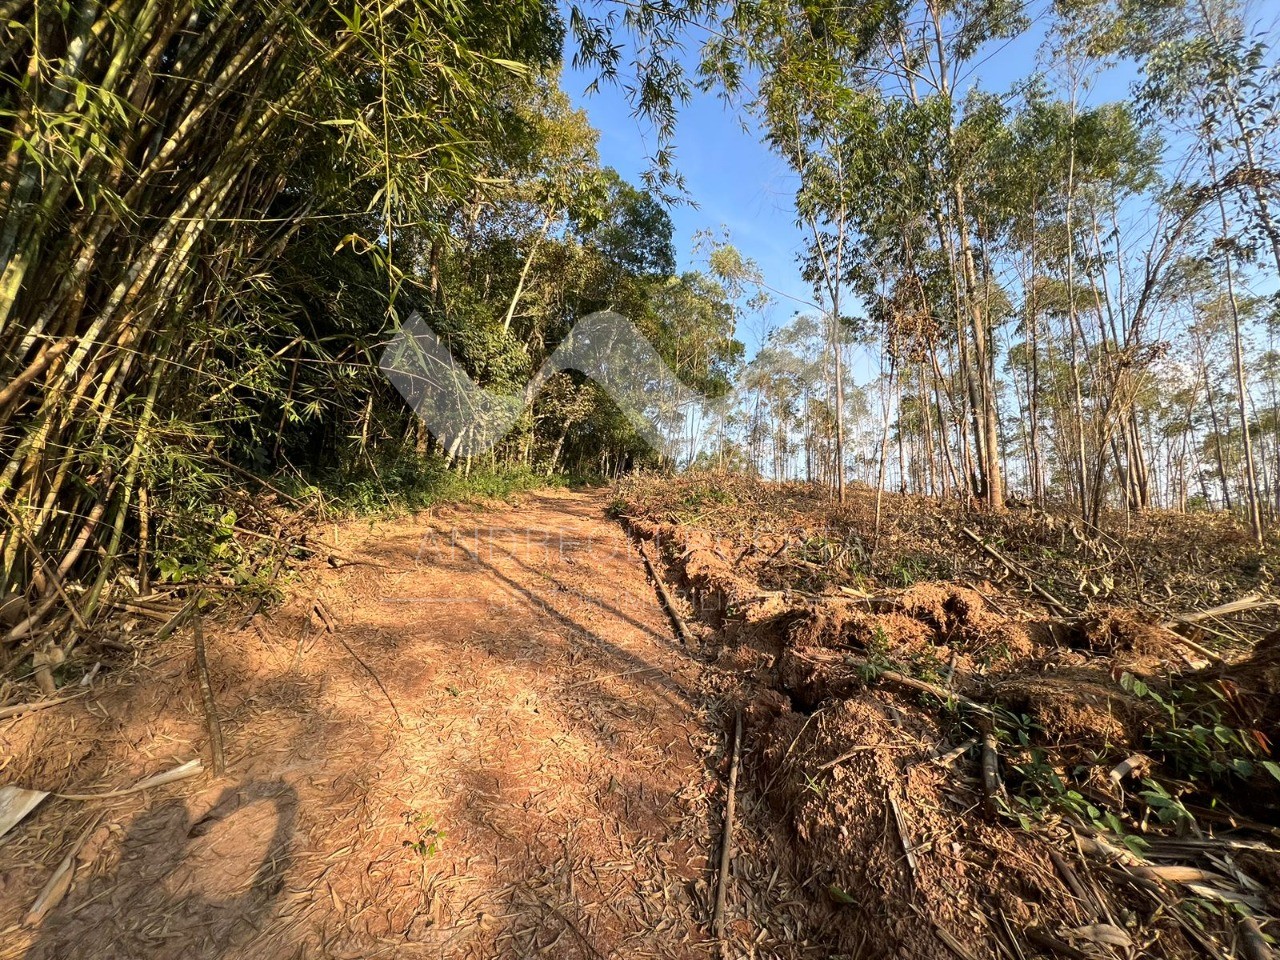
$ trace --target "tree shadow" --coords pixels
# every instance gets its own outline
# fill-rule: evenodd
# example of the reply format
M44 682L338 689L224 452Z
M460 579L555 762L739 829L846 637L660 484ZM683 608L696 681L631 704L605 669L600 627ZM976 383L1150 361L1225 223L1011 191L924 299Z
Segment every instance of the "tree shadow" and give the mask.
M282 892L298 801L295 790L281 781L251 781L226 787L203 815L192 818L183 799L168 800L134 817L119 847L115 867L94 877L73 901L65 901L46 920L40 935L24 956L29 960L118 957L141 960L152 958L217 958L243 948L257 933L270 907Z

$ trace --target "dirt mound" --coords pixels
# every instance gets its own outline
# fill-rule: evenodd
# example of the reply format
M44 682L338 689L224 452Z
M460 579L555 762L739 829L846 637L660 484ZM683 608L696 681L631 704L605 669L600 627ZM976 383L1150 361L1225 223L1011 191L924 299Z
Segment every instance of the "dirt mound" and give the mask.
M931 645L936 637L936 632L930 625L904 613L893 611L873 614L864 602L840 598L819 600L796 614L788 632L790 642L798 646L850 646L865 650L915 650Z
M1006 921L1018 929L1047 922L1075 926L1087 921L1055 873L1044 847L1033 840L970 815L980 799L973 783L936 762L936 748L946 742L935 718L906 699L874 694L850 697L833 704L807 722L778 697L764 696L746 712L752 739L772 745L759 756L758 778L778 784L769 798L775 811L789 819L799 842L796 854L845 920L832 951L866 957L940 957L952 955L944 936L958 942L974 956L988 956L997 924Z
M978 656L986 662L1015 660L1031 655L1034 647L1026 627L992 610L982 595L975 590L952 583L919 583L906 590L898 600L902 613L933 627L939 643Z
M996 683L992 694L1006 709L1027 716L1038 729L1041 740L1058 746L1069 745L1073 753L1088 751L1097 754L1134 748L1157 717L1155 711L1125 692L1108 670L1093 666L1061 666L1042 674L1016 676Z
M1108 655L1131 654L1141 657L1166 657L1177 652L1179 648L1176 639L1167 628L1163 627L1152 617L1141 615L1132 610L1110 606L1103 606L1089 612L1077 623L1068 640L1073 646Z
M733 486L734 511L719 514L715 535L691 521L665 526L659 538L676 578L700 593L735 598L722 608L718 664L733 671L725 686L744 706L747 783L758 787L783 826L783 857L804 883L817 939L831 955L883 957L1099 956L1097 935L1159 947L1155 955L1180 958L1196 955L1182 924L1163 908L1152 913L1151 890L1124 881L1110 852L1107 878L1101 879L1063 825L1087 832L1100 823L1113 841L1172 833L1135 778L1157 776L1192 807L1211 799L1163 749L1197 736L1228 739L1280 729L1280 630L1235 666L1186 675L1186 646L1154 615L1106 599L1120 593L1119 567L1129 559L1119 538L1037 513L1029 518L966 518L980 533L979 573L958 571L957 525L931 511L895 517L880 546L893 578L848 574L849 545L862 519L856 499L844 508L811 504L781 488L763 493ZM1200 709L1188 681L1230 705L1237 731L1217 732L1212 709L1189 721L1184 707ZM768 514L761 523L787 532L762 538L748 521L763 500ZM1245 802L1237 792L1232 813L1265 814L1267 802ZM660 489L646 492L652 510L668 511ZM1139 753L1147 766L1135 774L1121 764ZM1218 878L1235 895L1259 888ZM1215 763L1232 762L1227 750L1209 744ZM992 576L1016 582L1016 592L991 585ZM1171 708L1188 730L1169 731ZM932 558L917 565L921 545L932 545ZM1203 603L1202 581L1186 581ZM667 499L679 501L681 484L676 480Z

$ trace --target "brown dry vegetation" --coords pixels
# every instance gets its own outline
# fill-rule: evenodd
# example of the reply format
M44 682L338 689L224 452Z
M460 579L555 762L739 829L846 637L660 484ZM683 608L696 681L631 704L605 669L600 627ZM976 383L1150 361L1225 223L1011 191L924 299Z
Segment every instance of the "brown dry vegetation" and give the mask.
M1109 519L1100 527L1029 508L992 516L908 497L884 496L878 537L875 493L855 490L846 508L834 508L823 491L721 477L631 481L621 492L614 509L638 536L664 545L670 578L683 584L692 611L720 628L709 648L725 698L742 706L747 722L747 766L777 820L776 839L822 912L835 950L848 956L1235 956L1257 947L1228 904L1266 924L1277 908L1274 881L1280 834L1277 781L1269 772L1280 693L1275 637L1256 643L1272 627L1274 608L1256 606L1234 617L1170 629L1176 617L1272 588L1276 548L1256 549L1243 529L1222 517L1149 514ZM1222 726L1226 740L1195 738L1196 725ZM983 785L983 754L996 761L996 780ZM1226 665L1211 664L1203 650L1225 656ZM1199 886L1160 881L1189 876ZM1133 756L1134 770L1114 769Z

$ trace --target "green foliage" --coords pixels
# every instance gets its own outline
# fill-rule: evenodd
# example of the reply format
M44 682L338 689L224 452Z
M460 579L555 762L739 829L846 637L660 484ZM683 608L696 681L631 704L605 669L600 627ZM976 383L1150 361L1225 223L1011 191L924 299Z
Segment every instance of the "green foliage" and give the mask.
M1007 764L1007 770L1014 775L1015 791L999 801L1005 813L1018 821L1027 830L1035 821L1045 817L1066 815L1114 834L1135 853L1142 853L1144 841L1133 833L1122 816L1091 799L1075 781L1088 775L1088 767L1081 767L1067 773L1053 759L1049 750L1036 744L1043 743L1045 730L1025 714L1019 714L997 707L995 733L999 741L1014 748L1014 753L1021 758Z
M1261 769L1280 780L1280 768L1266 758L1270 747L1269 738L1260 731L1240 729L1223 724L1223 710L1217 705L1225 702L1225 694L1214 685L1201 688L1185 686L1161 693L1130 673L1124 673L1120 679L1121 686L1136 697L1155 705L1163 715L1163 722L1155 727L1150 737L1152 748L1176 776L1201 787L1232 779L1249 780Z
M1125 756L1100 756L1067 770L1056 760L1053 749L1045 746L1046 732L1028 716L997 708L996 734L1015 759L1006 766L1015 789L1005 805L1006 813L1028 826L1032 820L1049 815L1068 815L1117 836L1136 853L1142 853L1143 841L1137 834L1151 821L1174 826L1193 826L1196 819L1181 798L1190 792L1208 793L1264 773L1280 782L1280 766L1267 758L1269 740L1258 731L1235 729L1222 722L1220 691L1183 686L1160 692L1136 676L1125 672L1119 682L1127 693L1158 708L1160 720L1152 724L1145 747L1157 761L1129 799L1135 810L1120 802L1109 804L1084 786L1099 764L1116 763Z
M331 511L341 514L378 515L416 511L442 503L474 503L505 498L521 492L567 483L567 478L560 475L550 477L520 466L505 467L477 466L468 472L450 468L442 457L422 456L407 452L388 459L356 466L348 470L320 478L316 486Z
M659 336L658 347L700 384L723 387L738 346L714 285L697 275L679 279L680 302L672 300L673 248L670 220L653 189L640 189L599 166L594 132L557 86L565 29L559 8L545 0L452 4L444 1L273 4L240 0L186 6L163 0L128 0L113 7L41 3L15 6L0 59L0 113L12 149L0 216L0 377L14 388L0 400L0 502L20 523L0 529L0 591L32 589L33 542L73 580L86 581L88 618L126 561L142 578L255 580L261 556L251 536L225 519L229 497L249 474L301 476L353 509L411 508L447 498L500 495L562 473L606 473L650 455L630 424L590 386L566 376L485 465L457 462L418 424L376 367L381 349L402 319L417 311L443 336L472 377L486 387L521 389L581 313L611 305ZM612 39L620 30L670 38L677 12L587 26L589 16L570 10L586 56L608 74ZM678 99L679 83L648 77L644 108L660 115ZM691 306L706 330L688 330L675 314ZM675 59L668 46L654 49L653 71Z
M434 817L415 811L410 811L403 814L404 825L415 834L415 839L402 841L403 847L414 852L418 857L424 860L435 857L440 851L447 833L436 827Z

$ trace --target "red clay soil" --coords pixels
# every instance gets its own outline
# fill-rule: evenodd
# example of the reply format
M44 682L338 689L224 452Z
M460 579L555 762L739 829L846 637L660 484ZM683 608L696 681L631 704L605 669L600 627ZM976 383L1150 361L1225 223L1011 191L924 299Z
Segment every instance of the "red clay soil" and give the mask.
M1186 682L1190 707L1215 692L1265 751L1271 748L1280 698L1280 631L1257 645L1251 657L1209 670L1186 672L1184 646L1154 613L1098 603L1079 616L1057 616L968 570L959 581L916 580L909 588L878 580L868 567L839 583L841 557L856 554L849 537L830 525L831 504L806 505L804 491L746 483L704 497L694 481L640 482L624 489L617 512L684 588L699 616L716 626L713 676L725 701L741 704L744 720L744 781L773 816L772 855L783 871L802 878L803 926L827 947L822 956L874 960L1037 957L1267 957L1218 903L1241 904L1273 933L1266 882L1274 869L1250 860L1252 877L1231 866L1228 878L1208 830L1195 833L1204 847L1178 847L1178 832L1127 801L1126 790L1144 790L1151 758L1141 753L1168 724L1165 714L1121 680L1127 672L1162 690ZM1275 788L1259 764L1245 790L1236 782L1226 800L1270 818ZM1090 838L1104 835L1119 845L1116 824L1146 845L1151 861ZM1223 841L1260 856L1274 858L1274 849L1231 834ZM935 554L958 553L947 523L939 521ZM1112 813L1103 830L1076 812L1086 806ZM1134 884L1121 862L1165 883ZM1195 803L1203 800L1163 770L1165 781ZM1216 814L1223 830L1236 827L1237 813ZM1184 910L1201 919L1207 934L1185 919ZM1276 835L1266 820L1247 829ZM1212 877L1217 886L1178 887ZM786 531L771 543L759 530Z
M227 770L115 799L82 802L52 797L0 843L0 958L152 957L706 957L713 952L706 930L718 820L720 779L703 757L724 741L710 731L697 693L699 667L676 642L634 549L596 494L552 492L494 512L455 510L391 522L342 524L323 533L351 563L313 566L295 578L285 607L239 631L205 624L213 686L226 742ZM0 780L26 787L80 794L106 792L209 752L189 633L175 637L71 703L0 723ZM87 831L70 890L41 924L23 925L24 914L76 839Z

